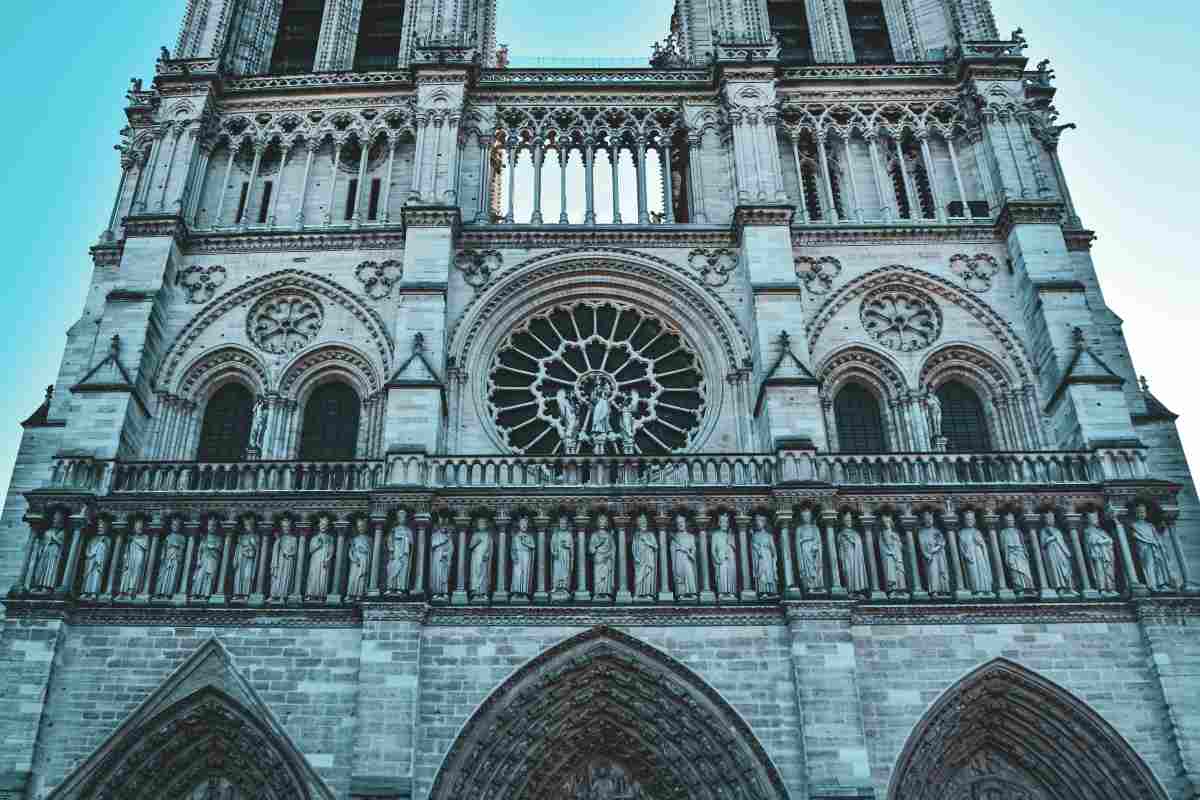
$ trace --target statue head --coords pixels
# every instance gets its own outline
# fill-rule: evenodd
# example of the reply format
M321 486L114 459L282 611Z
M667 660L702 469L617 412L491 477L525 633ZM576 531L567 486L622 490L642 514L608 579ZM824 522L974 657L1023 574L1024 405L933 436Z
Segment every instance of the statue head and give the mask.
M893 517L889 514L883 514L880 518L883 527L885 531L890 531L894 529L894 522Z
M108 535L111 529L111 520L105 516L101 516L98 521L98 527L99 535Z
M1004 521L1005 527L1010 528L1016 527L1016 517L1013 512L1009 511L1004 514Z
M682 532L687 532L688 526L688 522L686 516L682 513L677 513L675 516L675 524L677 532L684 533Z
M132 526L134 535L141 535L144 530L145 521L143 517L138 516L133 519Z
M841 519L843 528L848 529L853 528L853 513L847 510L842 512Z
M802 524L807 525L812 524L813 514L811 508L802 508L800 511L800 519Z
M934 515L932 511L927 509L922 512L922 524L926 527L934 527Z
M1042 512L1042 518L1043 524L1047 527L1051 527L1055 526L1055 513L1051 510L1046 510Z
M718 520L718 528L723 531L728 530L730 523L730 513L723 511L718 514L717 522Z
M967 528L976 528L976 515L974 511L969 510L964 513L964 526Z
M569 519L568 515L565 513L561 513L558 518L558 527L561 529L566 530L570 528Z
M597 516L597 526L599 530L604 530L608 529L610 523L608 515L601 511Z
M402 508L397 510L396 515L397 525L405 525L407 521L408 517L408 513L407 509Z
M288 516L283 516L280 521L280 527L283 535L290 535L292 531L293 523L292 519Z
M250 514L247 514L242 517L242 528L245 533L254 533L256 522L254 516Z
M1148 506L1144 503L1139 502L1135 506L1135 518L1139 521L1145 521L1148 517Z
M642 512L637 515L636 524L639 530L647 530L649 527L649 520L648 515L644 512Z
M170 533L177 534L181 533L183 522L182 518L178 516L171 517L169 528L170 527Z
M753 517L753 522L755 530L761 531L766 529L767 523L766 516L761 512L759 513L755 513Z
M475 528L477 532L486 533L489 527L487 518L481 516L476 518L475 523Z
M329 515L323 514L318 517L318 533L327 533L330 523Z
M517 520L517 526L519 531L523 533L528 531L530 524L530 517L526 514L521 514Z
M217 534L219 527L219 520L215 514L207 516L206 523L206 532L209 534ZM134 522L135 529L136 531L140 519Z
M1099 512L1095 510L1089 510L1086 515L1087 522L1090 527L1099 527L1100 525Z
M359 516L355 521L355 529L357 534L362 535L366 535L368 531L368 521L366 517Z
M57 528L61 528L65 527L65 513L60 509L55 509L52 514L52 527Z

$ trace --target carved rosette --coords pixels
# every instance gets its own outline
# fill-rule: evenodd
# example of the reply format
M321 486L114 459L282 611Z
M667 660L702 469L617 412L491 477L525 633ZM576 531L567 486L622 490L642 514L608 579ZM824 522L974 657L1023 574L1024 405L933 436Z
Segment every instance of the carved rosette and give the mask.
M703 282L710 286L717 287L725 284L737 266L738 256L736 251L730 248L698 248L691 250L688 256L689 266L699 274Z
M962 253L953 255L949 260L949 269L961 278L966 288L977 293L985 292L991 288L993 276L1000 270L995 258L988 254L982 253L971 256Z
M224 284L228 273L223 266L215 265L204 267L197 265L192 265L179 272L175 282L186 291L188 296L188 302L195 304L204 303L212 299L217 289Z
M503 442L515 452L527 454L620 453L683 453L690 448L706 411L704 376L697 356L678 331L638 308L612 301L582 301L549 309L527 320L509 335L495 355L488 381L488 407Z
M356 278L360 281L367 296L375 300L383 299L390 295L392 287L401 279L403 272L403 262L393 259L389 259L382 262L366 261L359 264L355 270Z
M264 351L275 354L295 353L307 346L318 334L324 322L324 309L315 296L302 291L290 290L264 296L250 308L247 318L247 331L251 340Z
M825 295L832 289L834 282L842 273L842 267L839 260L831 256L824 256L816 258L805 256L799 256L794 259L794 266L797 277L802 281L809 292L815 295Z
M937 341L941 334L943 321L941 310L930 295L900 284L884 285L864 297L860 309L860 320L865 331L875 340L887 348L901 352L913 352L925 349Z
M477 291L485 287L493 275L503 267L503 257L500 251L492 249L480 250L464 249L457 253L455 261L456 268L464 273L464 281Z

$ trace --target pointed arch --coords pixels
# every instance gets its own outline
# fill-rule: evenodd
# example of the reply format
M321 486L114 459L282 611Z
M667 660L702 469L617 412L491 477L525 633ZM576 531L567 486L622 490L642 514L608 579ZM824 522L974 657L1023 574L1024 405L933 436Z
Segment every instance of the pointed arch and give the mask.
M333 800L333 793L311 767L244 678L236 670L228 654L215 638L203 645L127 718L114 734L48 796L48 800L82 800L99 797L115 800L176 800L208 781L227 783L236 788L236 797L260 800Z
M481 704L448 751L433 784L430 800L502 797L518 800L556 800L581 769L600 758L608 771L614 767L656 799L700 800L737 797L747 800L784 800L787 796L781 777L743 718L712 688L687 667L662 652L615 629L600 626L566 640L520 668Z
M888 800L938 800L944 797L975 797L972 791L995 783L1022 790L1010 796L1055 800L1166 800L1167 796L1144 762L1108 723L1082 701L1049 680L1007 659L998 658L974 670L945 692L918 723L900 755L888 790Z

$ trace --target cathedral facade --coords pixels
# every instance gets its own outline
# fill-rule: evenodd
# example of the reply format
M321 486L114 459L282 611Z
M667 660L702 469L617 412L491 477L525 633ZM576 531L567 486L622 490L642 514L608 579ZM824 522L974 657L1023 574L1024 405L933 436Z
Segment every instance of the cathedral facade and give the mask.
M1117 316L1107 305L1060 162L1052 69L1028 63L1021 31L1000 36L987 0L681 0L644 68L520 68L495 41L495 4L484 0L189 0L178 41L128 93L117 197L93 256L91 288L44 404L29 417L0 524L0 581L6 588L0 640L0 798L170 800L1194 800L1200 797L1200 510L1172 415L1136 376Z

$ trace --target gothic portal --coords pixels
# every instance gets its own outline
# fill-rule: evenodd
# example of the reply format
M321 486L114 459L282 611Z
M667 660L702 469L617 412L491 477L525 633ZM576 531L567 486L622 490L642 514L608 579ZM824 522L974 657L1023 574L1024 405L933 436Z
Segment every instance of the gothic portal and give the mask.
M644 68L528 68L495 41L493 3L389 0L188 0L178 42L127 95L118 193L93 255L92 287L45 403L29 417L0 526L0 576L7 593L0 644L0 798L174 800L1189 800L1200 797L1200 559L1198 501L1171 413L1139 378L1091 263L1091 240L1061 170L1053 69L1028 63L1021 31L1001 37L983 0L680 0Z

